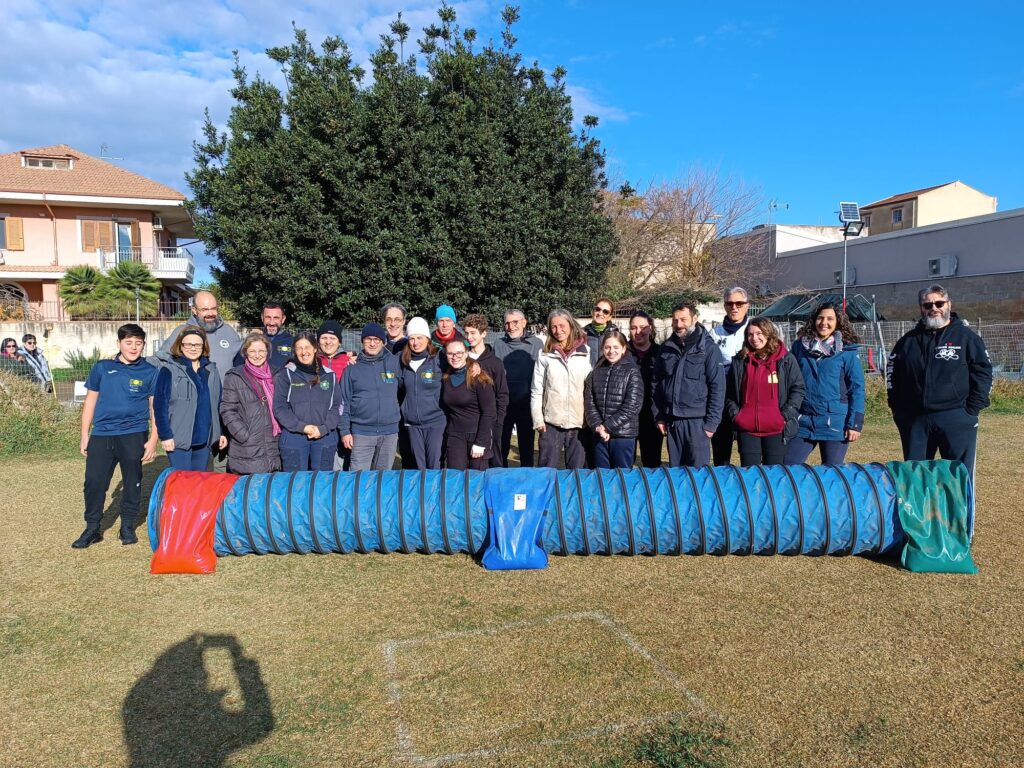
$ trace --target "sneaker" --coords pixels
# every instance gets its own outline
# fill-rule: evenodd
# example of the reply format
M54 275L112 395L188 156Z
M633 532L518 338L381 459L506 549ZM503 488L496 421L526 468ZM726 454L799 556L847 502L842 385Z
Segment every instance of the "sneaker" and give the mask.
M97 543L103 540L103 534L97 529L86 528L86 530L70 545L74 548L79 549L83 549L88 547L92 544Z

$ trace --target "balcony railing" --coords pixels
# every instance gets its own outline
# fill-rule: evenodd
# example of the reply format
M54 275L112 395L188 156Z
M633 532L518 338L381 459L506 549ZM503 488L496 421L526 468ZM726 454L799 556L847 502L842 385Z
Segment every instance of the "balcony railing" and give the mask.
M140 247L120 247L112 249L99 249L99 268L105 273L121 263L130 261L145 264L156 277L190 282L194 276L194 259L191 253L185 248L178 247L168 248Z

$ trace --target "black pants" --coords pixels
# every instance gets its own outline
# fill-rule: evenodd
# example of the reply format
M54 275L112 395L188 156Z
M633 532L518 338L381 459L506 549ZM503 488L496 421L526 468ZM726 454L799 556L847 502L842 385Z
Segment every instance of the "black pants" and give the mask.
M734 434L734 426L731 419L723 412L722 419L711 440L712 452L712 459L714 466L723 466L731 463L731 459Z
M661 466L664 437L658 429L652 416L647 418L642 416L639 423L638 442L642 467L648 468L657 468Z
M413 470L417 469L417 458L416 453L411 443L410 436L408 429L404 422L400 422L398 437L398 451L401 461L401 469Z
M516 428L521 467L534 467L534 443L535 433L533 425L529 398L524 400L509 403L502 429L500 448L502 465L507 467L513 427Z
M489 462L489 451L485 451L484 457L478 458L472 458L470 454L476 433L462 433L447 431L446 436L446 465L448 469L455 469L464 470L468 469L479 470L487 470Z
M546 430L540 434L539 440L540 456L540 466L545 467L558 468L564 451L564 464L566 469L584 469L586 464L586 456L584 446L580 438L585 429L572 428L568 429L560 428L551 424L546 424Z
M783 465L786 449L782 433L759 437L740 431L737 436L737 440L742 467L761 465Z
M503 419L495 421L495 425L492 431L491 454L488 463L488 468L499 468L507 465L504 463L497 447L503 445L503 426L504 416Z
M123 485L121 499L121 527L123 531L132 530L137 520L141 493L142 465L146 435L145 431L114 436L90 436L88 443L84 482L85 520L87 528L94 531L99 531L103 514L106 495L115 467L120 466Z
M911 416L898 416L894 419L900 434L905 460L932 460L937 452L942 459L962 462L973 475L975 467L978 422L978 416L969 414L964 409L953 409L945 411Z

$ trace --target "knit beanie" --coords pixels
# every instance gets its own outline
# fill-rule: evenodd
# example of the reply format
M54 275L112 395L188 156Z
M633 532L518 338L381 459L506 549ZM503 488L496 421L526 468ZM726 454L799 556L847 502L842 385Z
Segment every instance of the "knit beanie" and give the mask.
M423 318L418 316L411 319L406 326L406 333L410 336L416 335L420 336L429 337L430 333L429 327L427 321Z
M442 304L437 309L435 315L435 321L443 318L447 318L451 319L453 323L457 321L456 315L454 309L450 305Z
M385 329L380 325L376 323L368 323L363 327L361 335L361 340L364 340L370 337L378 337L382 342L386 342L387 338Z

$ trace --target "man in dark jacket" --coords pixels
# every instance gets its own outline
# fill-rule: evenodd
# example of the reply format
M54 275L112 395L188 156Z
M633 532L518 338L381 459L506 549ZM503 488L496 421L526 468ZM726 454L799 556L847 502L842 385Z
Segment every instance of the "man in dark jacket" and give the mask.
M888 403L900 434L905 460L931 460L938 453L943 459L961 461L974 474L979 412L989 405L989 395L992 383L992 367L984 342L951 310L952 304L946 290L941 285L933 285L919 292L920 322L897 342L889 356L887 367Z
M710 441L722 417L725 389L725 379L720 353L711 337L698 320L698 311L693 304L685 302L675 305L672 314L673 334L662 344L655 362L653 381L653 407L657 428L668 437L670 466L708 466L710 459Z
M521 310L511 309L505 312L504 318L505 334L494 342L494 354L502 361L505 371L509 398L501 434L500 455L502 466L507 466L513 428L517 434L521 467L534 467L534 431L530 407L531 387L535 363L543 347L543 342L527 330L527 318Z
M492 433L493 440L491 446L492 454L489 460L489 467L504 467L499 454L499 447L502 443L502 430L509 403L509 391L506 379L506 372L502 360L496 356L491 346L485 343L488 330L488 320L483 314L473 314L466 317L463 322L463 333L465 337L470 359L475 360L482 370L487 373L494 383L496 402L496 417Z
M261 314L262 330L270 342L270 353L268 360L272 370L276 372L286 364L291 358L294 338L291 333L283 328L286 318L283 308L278 302L266 302L263 307ZM245 361L240 350L234 357L234 366L242 365Z

